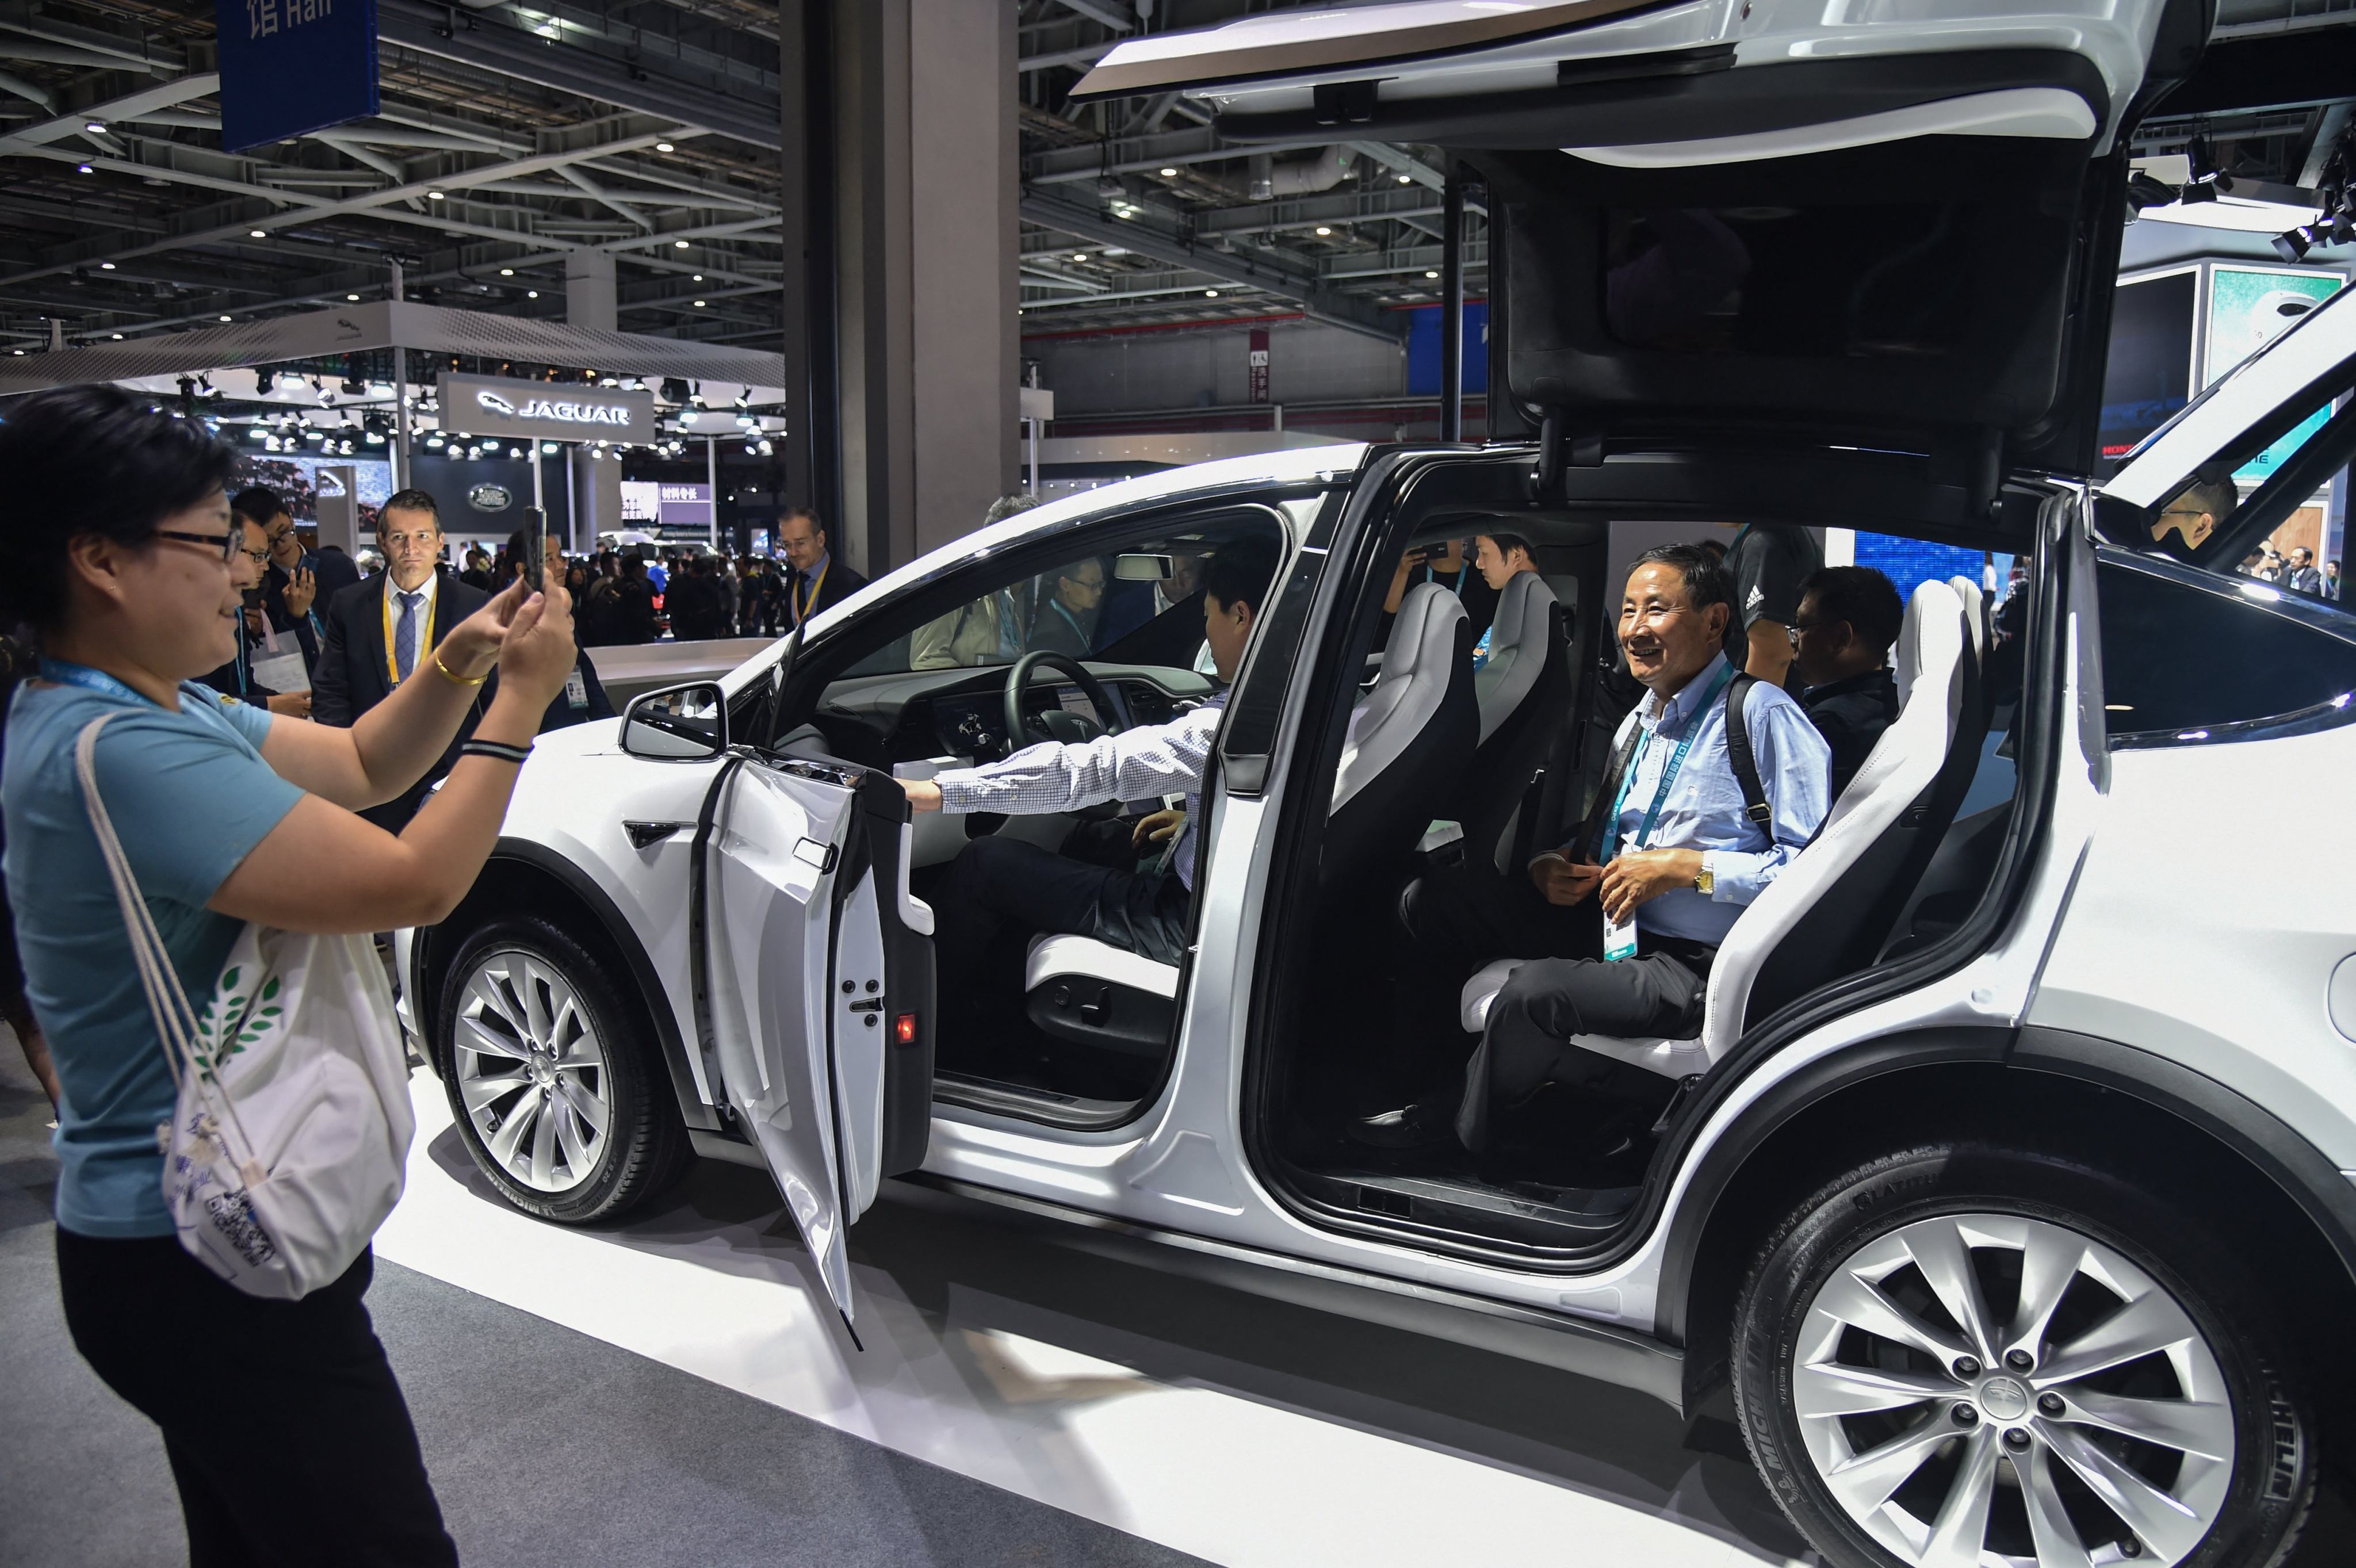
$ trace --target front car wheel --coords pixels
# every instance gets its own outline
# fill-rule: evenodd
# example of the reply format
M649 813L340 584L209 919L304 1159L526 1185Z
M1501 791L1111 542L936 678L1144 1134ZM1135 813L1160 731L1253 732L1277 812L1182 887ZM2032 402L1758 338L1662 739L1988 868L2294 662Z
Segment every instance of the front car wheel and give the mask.
M1735 1394L1752 1458L1788 1514L1833 1563L1854 1568L2265 1568L2286 1555L2315 1493L2315 1420L2287 1373L2287 1342L2270 1314L2243 1286L2247 1274L2194 1219L2100 1171L2032 1152L1948 1144L1879 1159L1848 1173L1802 1204L1766 1245L1744 1288L1736 1314Z

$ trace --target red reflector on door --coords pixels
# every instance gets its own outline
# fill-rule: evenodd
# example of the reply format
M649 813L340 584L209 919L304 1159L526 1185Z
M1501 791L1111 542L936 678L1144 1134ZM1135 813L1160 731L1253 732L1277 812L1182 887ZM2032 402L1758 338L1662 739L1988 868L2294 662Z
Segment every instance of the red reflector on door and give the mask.
M916 1038L916 1015L911 1012L898 1015L895 1021L895 1037L898 1044L913 1045Z

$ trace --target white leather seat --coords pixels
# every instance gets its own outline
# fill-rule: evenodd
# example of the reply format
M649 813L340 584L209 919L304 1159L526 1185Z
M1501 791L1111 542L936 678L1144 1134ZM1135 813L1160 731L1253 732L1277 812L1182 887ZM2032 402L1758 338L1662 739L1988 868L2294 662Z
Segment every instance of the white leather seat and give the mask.
M1374 686L1354 707L1332 796L1332 810L1339 811L1395 764L1440 714L1454 677L1460 629L1466 618L1461 600L1438 584L1424 583L1408 589L1395 618Z
M1179 969L1089 938L1070 934L1043 934L1033 940L1028 950L1024 987L1026 993L1057 979L1085 979L1110 983L1166 998L1175 999Z
M1942 774L1963 712L1971 637L1960 596L1945 582L1922 584L1909 603L1899 643L1898 671L1903 705L1828 817L1819 835L1740 917L1719 950L1708 979L1702 1033L1694 1040L1580 1035L1571 1044L1673 1078L1703 1071L1730 1050L1743 1031L1751 994L1767 960L1819 898L1871 849ZM1469 1032L1482 1030L1494 998L1522 961L1500 960L1484 967L1467 983L1461 996L1461 1021Z
M1474 690L1480 711L1480 741L1485 745L1537 684L1549 648L1551 612L1558 602L1553 591L1536 572L1524 572L1514 575L1500 596L1491 629L1487 661L1474 672Z
M1948 580L1950 587L1955 591L1963 607L1971 635L1973 651L1978 656L1985 657L1987 632L1984 593L1979 584L1967 577L1958 575Z

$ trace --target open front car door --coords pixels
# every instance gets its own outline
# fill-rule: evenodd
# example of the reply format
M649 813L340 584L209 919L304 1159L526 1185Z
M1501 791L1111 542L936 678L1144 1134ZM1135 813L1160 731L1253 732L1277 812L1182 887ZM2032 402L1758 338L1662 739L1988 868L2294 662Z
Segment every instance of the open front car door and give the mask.
M699 846L703 895L691 918L700 921L701 1046L738 1129L757 1146L774 1175L832 1301L849 1326L853 1316L845 1230L873 1203L883 1178L920 1166L929 1134L934 1016L931 910L907 892L908 802L890 777L816 760L743 758L719 785Z

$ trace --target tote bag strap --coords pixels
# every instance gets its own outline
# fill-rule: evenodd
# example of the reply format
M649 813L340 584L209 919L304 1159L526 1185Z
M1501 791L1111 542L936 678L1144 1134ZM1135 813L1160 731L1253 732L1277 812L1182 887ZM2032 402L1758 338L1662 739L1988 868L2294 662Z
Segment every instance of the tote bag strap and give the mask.
M208 1079L195 1048L198 1022L136 882L97 784L94 761L98 735L120 711L95 717L78 733L75 747L75 767L89 820L113 887L131 943L133 956L177 1089L184 1093L192 1074L199 1095L216 1122L236 1129L240 1144L251 1151L229 1095Z

